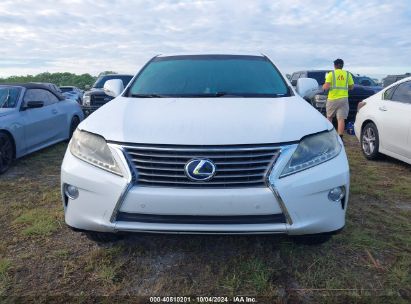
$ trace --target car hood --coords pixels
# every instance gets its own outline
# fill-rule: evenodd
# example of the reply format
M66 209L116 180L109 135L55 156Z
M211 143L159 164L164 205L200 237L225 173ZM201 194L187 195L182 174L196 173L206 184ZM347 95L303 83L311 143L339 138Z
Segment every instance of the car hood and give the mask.
M2 117L10 114L14 112L15 109L13 108L0 108L0 117Z
M304 100L297 96L280 98L132 98L118 97L102 107L79 125L80 129L101 135L107 140L121 142L161 144L206 145L251 144L264 143L282 143L300 140L303 136L333 128L331 124L316 110Z

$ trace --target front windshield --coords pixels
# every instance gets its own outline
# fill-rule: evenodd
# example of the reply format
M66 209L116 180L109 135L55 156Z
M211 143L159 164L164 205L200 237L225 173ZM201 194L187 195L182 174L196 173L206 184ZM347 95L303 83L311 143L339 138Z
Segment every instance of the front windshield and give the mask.
M193 55L185 56L157 57L148 64L130 87L128 96L133 97L215 97L227 96L256 97L276 97L289 95L289 90L284 80L278 71L270 61L264 57L260 56L210 55Z
M0 108L13 108L17 106L17 105L21 90L21 88L13 87L0 87Z
M118 79L122 80L124 87L126 87L132 78L134 76L124 75L108 75L110 76L104 75L106 76L100 76L96 81L93 86L93 88L98 88L100 89L104 87L104 85L107 80Z

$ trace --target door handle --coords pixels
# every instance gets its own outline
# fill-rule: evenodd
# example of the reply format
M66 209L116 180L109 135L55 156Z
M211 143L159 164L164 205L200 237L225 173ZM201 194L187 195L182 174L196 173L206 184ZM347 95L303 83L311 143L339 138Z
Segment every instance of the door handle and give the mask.
M55 114L59 113L58 112L56 109L52 109L52 113Z
M387 110L386 106L380 106L379 109L381 111L387 111Z

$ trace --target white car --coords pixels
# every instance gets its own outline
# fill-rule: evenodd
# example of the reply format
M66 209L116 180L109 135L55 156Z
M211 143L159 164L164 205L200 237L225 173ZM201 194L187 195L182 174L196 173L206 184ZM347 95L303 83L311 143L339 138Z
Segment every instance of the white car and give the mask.
M356 135L360 141L363 153L367 159L375 159L382 153L411 164L411 76L397 82L384 89L378 93L366 99L359 104L359 108L354 126Z
M98 241L110 240L124 232L235 234L274 234L305 235L302 240L321 242L344 227L349 191L349 168L344 148L332 125L317 111L299 96L318 88L318 83L314 79L300 78L295 91L270 60L264 55L211 55L182 55L156 56L145 65L124 90L121 80L108 80L105 85L105 91L115 98L80 124L71 141L62 165L61 184L66 223L76 230L85 232L91 238Z

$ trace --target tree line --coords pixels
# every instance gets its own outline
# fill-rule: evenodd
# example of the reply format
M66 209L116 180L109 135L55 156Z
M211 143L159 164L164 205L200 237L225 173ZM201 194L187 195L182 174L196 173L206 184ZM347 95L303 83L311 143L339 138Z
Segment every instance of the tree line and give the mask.
M65 72L52 73L44 72L36 75L16 76L12 76L4 78L0 78L0 83L16 83L39 82L55 83L58 86L65 86L63 85L71 86L75 86L81 89L85 89L86 84L87 85L91 86L96 80L98 76L93 76L87 73L79 75L71 73ZM99 74L99 75L110 74L116 73L111 71L106 71Z

